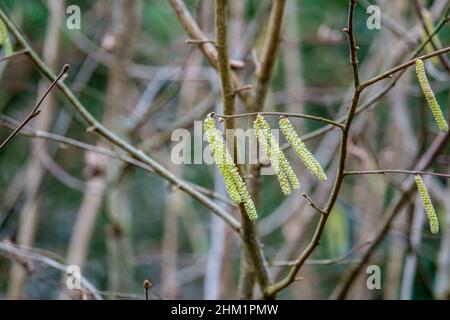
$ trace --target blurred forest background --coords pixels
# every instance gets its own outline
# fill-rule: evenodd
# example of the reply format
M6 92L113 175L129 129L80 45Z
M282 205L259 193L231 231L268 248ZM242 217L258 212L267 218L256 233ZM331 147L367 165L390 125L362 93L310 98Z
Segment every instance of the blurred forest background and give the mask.
M207 208L156 174L99 153L96 148L118 151L85 122L56 87L28 126L91 144L91 152L50 139L29 137L37 132L26 129L0 152L0 298L52 299L81 297L65 289L64 265L79 265L83 275L104 299L143 299L143 280L151 281L150 299L237 299L241 257L239 236ZM171 6L173 1L158 0L38 1L1 0L0 6L46 63L56 74L66 62L72 66L65 82L96 119L134 146L138 146L178 177L207 189L205 193L239 220L240 216L230 204L215 165L197 164L175 165L171 160L171 131L183 127L193 132L193 123L215 110L222 114L219 74L208 63L197 44L185 42L190 39ZM344 115L351 97L353 78L346 34L340 30L347 26L348 0L287 0L280 45L264 110L305 113L335 120ZM381 267L381 290L368 290L366 267L362 269L345 298L354 299L447 299L450 295L450 180L427 175L424 179L442 225L438 236L430 233L424 209L415 191L408 195L367 264ZM371 235L395 204L407 175L367 175L347 177L328 221L319 246L299 272L300 278L277 296L284 299L327 299L342 281L347 270L360 261L361 254L371 245ZM439 133L413 72L409 67L384 97L356 116L349 137L347 170L413 169ZM444 16L448 0L359 1L354 15L361 79L366 80L405 61L426 37L419 12L428 16L435 25ZM289 269L285 262L295 259L311 239L319 215L299 193L284 198L274 176L263 176L257 230L273 279L280 279ZM236 73L243 84L253 85L274 1L229 0L229 46ZM50 84L24 53L0 62L0 141L4 140L18 122L23 120ZM328 181L320 183L287 151L304 191L321 207L327 200L338 164L339 131L331 130L304 141L328 173ZM450 102L448 57L427 60L428 77L446 116ZM185 5L208 39L214 40L214 1L184 0ZM427 171L450 173L450 146L444 146ZM74 3L81 8L81 30L68 30L66 7ZM367 5L380 5L382 21L380 30L367 28ZM304 136L324 126L321 122L293 119L297 131ZM386 79L366 89L359 105L366 103L392 80ZM450 43L448 23L439 31L436 46L445 47ZM246 112L243 102L236 97L236 113ZM247 129L247 119L238 119L235 126ZM23 49L10 34L14 52ZM423 54L434 50L427 45Z

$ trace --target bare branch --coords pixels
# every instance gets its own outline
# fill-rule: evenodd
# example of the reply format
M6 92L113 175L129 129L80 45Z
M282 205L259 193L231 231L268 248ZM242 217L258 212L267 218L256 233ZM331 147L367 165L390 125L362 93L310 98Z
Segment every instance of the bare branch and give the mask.
M418 175L428 175L442 177L446 178L450 178L450 174L437 173L431 172L422 171L406 170L388 169L384 169L382 170L378 170L356 171L346 171L345 170L344 175L364 175L383 174L381 175L388 174L399 174Z
M58 86L71 104L94 130L96 132L110 142L128 153L134 158L143 162L152 168L156 174L176 185L182 190L204 205L230 225L231 228L237 232L241 229L238 221L226 211L204 195L196 190L190 185L174 175L166 168L158 162L140 150L131 145L119 137L109 130L94 118L81 102L77 99L73 93L64 83L56 82ZM16 39L21 45L29 50L29 57L36 67L49 79L53 81L58 78L54 74L39 57L22 35L0 8L0 16Z
M43 95L32 110L28 115L10 135L4 140L0 146L0 150L5 147L8 142L17 135L22 128L30 121L40 113L39 107L47 96L57 83L64 75L69 69L70 67L67 63L63 68L60 73L45 92Z

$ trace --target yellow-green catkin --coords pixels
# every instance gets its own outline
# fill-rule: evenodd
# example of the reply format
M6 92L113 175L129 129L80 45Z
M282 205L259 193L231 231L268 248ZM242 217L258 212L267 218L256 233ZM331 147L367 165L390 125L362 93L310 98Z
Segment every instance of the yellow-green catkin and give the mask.
M319 162L315 158L312 153L308 150L297 134L294 128L289 120L285 117L281 117L279 121L279 125L282 133L290 144L297 155L305 165L312 174L316 176L319 180L323 181L327 179L327 177Z
M424 64L422 60L418 59L416 61L416 71L417 77L428 104L432 112L440 131L447 132L448 130L448 125L444 117L440 107L437 101L427 78Z
M300 184L296 175L280 147L279 144L271 132L270 127L262 115L258 115L254 122L254 126L255 134L265 153L266 153L270 160L275 173L279 181L283 194L288 195L292 193L292 189L300 189Z
M0 19L0 46L4 48L5 57L11 55L13 51L7 28L3 21L3 20Z
M224 142L220 133L217 129L215 120L211 117L207 117L204 121L204 131L211 148L211 153L215 161L224 180L227 191L231 199L237 204L243 203L245 209L249 218L254 221L257 217L257 211L245 184Z
M415 175L415 179L418 190L419 193L425 208L426 214L427 214L430 226L430 229L433 234L437 234L439 231L439 224L437 216L429 195L427 190L426 189L424 183L422 179L419 175Z

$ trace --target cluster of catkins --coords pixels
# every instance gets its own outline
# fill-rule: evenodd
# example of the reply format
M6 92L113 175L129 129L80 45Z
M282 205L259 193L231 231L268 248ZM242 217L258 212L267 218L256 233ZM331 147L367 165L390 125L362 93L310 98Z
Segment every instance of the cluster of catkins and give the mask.
M206 137L211 147L211 153L224 179L227 190L230 197L236 204L243 204L246 210L248 217L252 220L257 219L257 213L253 202L246 187L245 183L239 173L237 167L228 151L220 133L216 128L216 122L210 114L204 121L204 128ZM287 195L291 194L292 190L300 189L300 183L295 173L286 157L282 151L278 142L271 132L271 128L263 116L257 115L253 125L257 139L259 143L270 160L273 169L278 179L283 194ZM322 181L327 179L326 175L320 164L309 151L296 133L294 128L287 118L281 116L279 124L282 133L290 144L297 155L312 174L316 176Z

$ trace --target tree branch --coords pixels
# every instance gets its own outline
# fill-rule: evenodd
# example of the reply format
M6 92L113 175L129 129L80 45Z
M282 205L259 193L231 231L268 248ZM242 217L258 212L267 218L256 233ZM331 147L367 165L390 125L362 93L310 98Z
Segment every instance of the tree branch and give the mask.
M26 49L22 49L24 50L21 50L14 52L10 55L8 56L0 57L0 62L8 60L18 56L24 54L28 53L28 50Z
M331 193L326 206L321 216L313 236L306 248L295 261L296 262L289 272L287 276L267 289L265 293L265 298L274 298L278 292L285 288L295 281L298 272L318 245L326 223L330 213L333 208L338 196L344 177L344 173L347 157L347 146L350 127L355 114L361 91L359 84L359 73L357 55L357 48L355 42L353 24L354 9L356 4L356 0L349 0L348 21L347 33L348 37L350 56L354 77L355 89L351 103L348 110L342 133L340 149L338 170Z
M326 123L339 128L343 130L343 124L339 123L333 121L322 117L304 114L297 113L281 112L250 112L248 113L237 114L229 115L225 115L217 114L213 113L212 116L226 119L233 118L249 117L258 115L267 116L281 116L286 117L303 118Z
M417 59L426 60L436 56L438 56L445 53L450 52L450 47L447 47L421 56L411 60L398 66L386 71L379 75L362 83L360 88L364 89L373 84L389 77L393 74L397 72L407 68L415 64Z
M2 241L4 242L0 242L0 252L2 252L10 255L13 257L18 257L28 259L42 263L60 271L66 274L68 266L53 259L49 257L36 253L29 249L24 248L14 244L7 241ZM92 295L96 300L103 300L103 298L99 292L92 283L87 280L84 276L81 276L81 283Z
M281 38L281 31L285 6L286 6L286 0L274 0L269 23L268 34L265 40L262 56L260 61L260 65L257 82L255 90L255 100L254 111L262 110L268 90L274 66L278 55L277 55Z
M234 231L240 232L240 225L238 221L226 211L204 195L196 190L189 184L181 180L173 174L161 164L140 150L134 147L110 131L93 117L85 107L75 96L71 90L63 83L57 82L58 86L69 101L77 111L86 121L93 130L110 142L128 153L134 158L143 162L151 167L156 174L169 181L191 196L224 220ZM0 17L4 22L17 41L25 48L29 50L28 54L31 60L38 70L44 74L49 80L53 81L57 78L54 74L39 57L15 26L0 8Z
M216 0L215 20L216 28L216 44L218 55L218 69L221 82L221 87L224 115L233 115L235 112L234 97L234 90L232 85L230 72L227 35L228 11L228 0ZM242 259L250 261L241 261L241 264L246 267L241 268L241 272L247 273L249 267L255 274L262 291L269 283L268 271L265 266L262 254L254 227L254 223L250 221L243 205L240 206L241 218L241 236L243 243L243 252ZM225 120L225 133L227 129L234 129L234 119L230 118ZM233 140L231 144L234 148L233 156L236 156L236 144ZM239 167L239 174L243 175L242 167ZM227 142L230 145L230 141Z
M344 175L360 175L387 174L399 174L420 175L428 175L442 177L446 178L450 178L450 174L437 173L431 172L422 171L406 170L389 169L385 169L383 170L378 170L356 171L346 171L345 170Z
M0 146L0 150L6 146L8 142L14 138L25 125L40 113L39 107L50 92L55 86L60 79L64 76L69 69L71 67L67 64L65 65L64 65L60 73L55 79L44 93L32 110L28 115L10 135L2 142Z
M367 250L363 255L360 262L352 268L344 275L342 279L336 287L331 296L332 299L344 299L347 295L352 285L363 268L363 267L369 260L388 232L393 221L400 212L404 205L408 203L412 194L415 190L415 186L414 179L407 179L402 186L403 193L397 198L394 205L386 212L384 219L375 233L371 238L371 244ZM421 172L427 169L450 140L450 131L445 134L436 136L432 144L418 162L415 168L414 172Z

